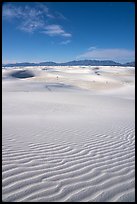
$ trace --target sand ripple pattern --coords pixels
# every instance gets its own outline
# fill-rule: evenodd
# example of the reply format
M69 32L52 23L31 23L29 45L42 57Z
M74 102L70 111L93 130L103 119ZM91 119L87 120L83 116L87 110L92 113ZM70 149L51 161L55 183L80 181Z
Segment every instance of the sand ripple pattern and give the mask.
M66 202L127 202L131 202L135 201L134 170L135 161L134 138L134 127L130 124L123 124L116 128L113 126L108 128L105 134L105 127L99 132L93 128L89 128L84 129L76 127L67 128L67 126L62 129L59 126L57 127L53 124L47 126L47 133L41 126L41 132L37 133L33 128L33 134L30 129L30 138L32 134L34 138L41 137L45 138L48 133L48 138L52 138L51 141L43 142L37 142L36 140L26 143L26 150L20 147L17 151L12 147L16 140L14 132L15 131L19 133L18 130L6 131L6 127L3 129L9 142L9 147L6 142L3 142L3 190L2 188L3 201L16 202L59 202L57 201ZM52 135L55 135L57 131L63 136L54 141ZM77 137L83 138L80 144L77 144ZM67 139L73 137L73 141L71 142ZM23 143L23 140L19 142Z

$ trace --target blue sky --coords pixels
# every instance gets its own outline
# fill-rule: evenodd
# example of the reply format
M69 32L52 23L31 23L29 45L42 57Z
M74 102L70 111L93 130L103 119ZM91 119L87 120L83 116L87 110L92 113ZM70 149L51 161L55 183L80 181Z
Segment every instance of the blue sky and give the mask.
M64 62L74 60L92 59L95 60L103 60L107 59L122 63L127 62L134 61L135 56L135 8L134 3L124 2L49 2L9 2L3 4L2 11L2 59L3 63L28 62L40 62L47 61Z

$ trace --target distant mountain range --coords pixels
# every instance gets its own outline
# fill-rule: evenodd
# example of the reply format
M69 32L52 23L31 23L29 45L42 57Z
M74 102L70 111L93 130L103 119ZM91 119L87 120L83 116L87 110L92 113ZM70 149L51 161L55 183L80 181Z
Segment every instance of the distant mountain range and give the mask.
M97 60L80 60L78 61L71 61L63 63L47 62L33 63L25 62L21 63L5 64L1 65L4 67L8 67L25 66L130 66L135 67L135 62L131 62L125 63L123 64L108 60L101 61Z

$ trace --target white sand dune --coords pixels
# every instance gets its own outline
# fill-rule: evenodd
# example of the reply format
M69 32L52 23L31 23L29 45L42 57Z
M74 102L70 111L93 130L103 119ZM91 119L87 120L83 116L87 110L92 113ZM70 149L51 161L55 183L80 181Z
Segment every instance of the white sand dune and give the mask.
M135 197L135 126L135 87L134 68L126 67L97 67L86 68L78 67L34 67L22 68L18 67L15 69L3 69L2 100L2 155L2 200L6 202L92 202L135 202ZM25 76L20 78L19 73L25 73ZM16 72L16 77L11 73ZM34 75L30 77L30 72ZM26 70L24 72L19 71Z

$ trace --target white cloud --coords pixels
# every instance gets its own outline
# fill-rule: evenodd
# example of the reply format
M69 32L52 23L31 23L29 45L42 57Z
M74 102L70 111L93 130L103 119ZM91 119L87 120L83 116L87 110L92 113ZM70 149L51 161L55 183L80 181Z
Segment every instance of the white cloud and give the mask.
M131 60L131 61L135 59L135 52L134 50L122 49L93 49L90 51L88 51L78 56L77 55L77 59L88 59L105 60L116 60L120 62L120 61L124 61L127 60L125 61Z
M66 32L67 31L64 31L62 27L59 25L51 24L53 25L49 25L45 27L45 31L42 31L42 33L48 34L50 36L60 36L67 37L71 37L71 34Z

